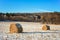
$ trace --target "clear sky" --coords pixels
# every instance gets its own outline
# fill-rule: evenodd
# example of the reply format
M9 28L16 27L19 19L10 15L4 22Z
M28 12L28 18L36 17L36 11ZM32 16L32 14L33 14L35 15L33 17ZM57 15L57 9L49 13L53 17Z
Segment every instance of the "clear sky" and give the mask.
M0 12L47 12L56 11L60 12L60 0L0 0Z

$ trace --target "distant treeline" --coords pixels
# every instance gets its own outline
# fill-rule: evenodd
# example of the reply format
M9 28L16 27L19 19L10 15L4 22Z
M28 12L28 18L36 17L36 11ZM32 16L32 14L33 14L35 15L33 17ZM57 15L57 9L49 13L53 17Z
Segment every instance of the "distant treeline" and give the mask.
M60 24L60 12L44 12L42 13L0 13L0 21L18 21L31 22L38 22L50 24Z

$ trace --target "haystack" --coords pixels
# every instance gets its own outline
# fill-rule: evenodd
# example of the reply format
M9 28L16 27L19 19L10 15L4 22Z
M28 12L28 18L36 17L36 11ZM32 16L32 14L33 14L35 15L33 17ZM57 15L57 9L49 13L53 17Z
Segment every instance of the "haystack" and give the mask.
M22 26L18 23L14 24L11 24L10 27L10 33L21 33L23 31Z
M50 26L46 25L43 25L42 28L42 30L50 30Z

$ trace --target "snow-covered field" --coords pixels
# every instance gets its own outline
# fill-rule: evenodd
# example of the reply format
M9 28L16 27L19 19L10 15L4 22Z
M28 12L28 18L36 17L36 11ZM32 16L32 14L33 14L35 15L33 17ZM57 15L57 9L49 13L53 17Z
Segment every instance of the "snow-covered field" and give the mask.
M60 40L60 33L58 32L54 33L56 32L51 33L50 31L50 33L48 32L44 33L46 32L42 32L40 33L18 33L10 34L4 33L0 33L0 40Z
M46 24L50 26L50 30L46 31L43 31L42 28L43 24L35 22L0 22L0 40L60 40L60 25L54 25ZM23 28L23 32L25 33L18 33L10 34L9 31L10 24L12 24L13 23L20 23L22 26Z

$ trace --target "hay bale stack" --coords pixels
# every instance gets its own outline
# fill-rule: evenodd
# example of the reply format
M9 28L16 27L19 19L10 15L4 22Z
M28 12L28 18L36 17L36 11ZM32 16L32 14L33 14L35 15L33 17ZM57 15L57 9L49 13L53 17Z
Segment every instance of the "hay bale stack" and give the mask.
M10 27L10 33L21 33L23 31L22 26L18 23L14 24L11 24Z
M42 28L42 30L50 30L50 26L46 25L43 25Z

